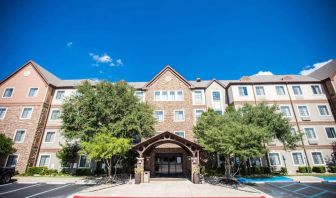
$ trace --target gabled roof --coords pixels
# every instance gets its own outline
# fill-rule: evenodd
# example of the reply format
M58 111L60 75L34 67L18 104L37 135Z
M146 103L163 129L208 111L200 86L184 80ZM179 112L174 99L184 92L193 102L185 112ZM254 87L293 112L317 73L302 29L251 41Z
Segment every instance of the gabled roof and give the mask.
M336 59L332 59L330 62L317 69L309 74L307 75L309 76L320 80L324 80L328 78L331 78L336 75Z
M60 81L61 83L61 79L60 79L56 76L47 70L42 67L32 60L29 60L28 62L23 65L15 71L10 75L0 82L0 84L1 84L10 78L18 72L29 64L33 66L33 67L47 84L50 85L56 86Z
M171 72L178 78L183 82L190 88L193 88L193 85L188 81L181 75L172 68L172 67L168 65L160 71L156 76L143 87L145 89L147 88L152 84L167 71L170 71Z

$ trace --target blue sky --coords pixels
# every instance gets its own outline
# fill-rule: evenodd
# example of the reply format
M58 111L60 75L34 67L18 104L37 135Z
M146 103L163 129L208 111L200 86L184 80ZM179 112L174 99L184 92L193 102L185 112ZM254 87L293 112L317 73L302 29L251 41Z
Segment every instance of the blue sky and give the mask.
M336 0L318 0L257 0L217 0L191 1L173 0L131 1L125 0L59 1L53 0L33 1L11 0L1 0L0 5L0 79L4 78L28 60L32 59L61 78L66 79L96 78L114 81L122 79L129 81L148 81L168 63L185 77L190 80L200 77L204 79L238 79L243 75L251 75L261 71L270 71L275 74L297 74L303 69L336 57Z

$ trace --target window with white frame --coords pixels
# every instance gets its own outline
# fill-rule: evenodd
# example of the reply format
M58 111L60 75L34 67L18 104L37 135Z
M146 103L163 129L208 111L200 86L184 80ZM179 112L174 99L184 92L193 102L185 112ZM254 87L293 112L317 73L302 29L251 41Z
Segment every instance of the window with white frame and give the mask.
M322 93L321 89L319 85L312 85L312 87L311 85L312 91L314 95L318 95L322 94Z
M265 94L264 87L262 86L257 86L255 87L256 93L256 95L259 96L264 96Z
M51 131L48 131L46 134L44 142L49 143L54 142L55 136L55 132Z
M330 116L329 111L326 105L319 105L317 106L318 108L319 114L322 116L329 116L329 114Z
M4 98L8 98L12 97L14 89L15 88L7 88L4 90L3 97Z
M200 118L202 114L204 111L204 109L195 109L195 119L197 122L198 118Z
M212 91L212 97L213 105L213 109L219 111L220 109L220 111L222 110L221 97L220 91Z
M50 159L50 155L40 155L39 166L44 166L48 167L49 165Z
M292 152L293 161L294 165L303 165L305 164L302 152Z
M322 165L324 164L324 160L321 152L312 152L312 154L311 152L312 156L314 164L315 165Z
M79 168L89 168L90 166L90 161L87 157L86 155L81 155L79 161Z
M269 153L269 158L271 167L272 166L276 166L281 165L280 157L279 153Z
M219 115L223 115L223 111L221 110L214 110L216 114L217 113Z
M19 130L16 130L13 140L14 143L22 143L24 140L25 135L26 131L21 129L17 129Z
M284 86L275 86L277 95L285 95L285 91Z
M295 128L291 128L291 134L294 135L296 134L296 132Z
M24 107L22 111L21 116L20 118L23 119L30 119L32 115L33 109L32 107Z
M5 107L0 107L0 119L4 119L7 111L7 108Z
M144 91L135 91L135 95L137 96L140 101L145 101L145 95Z
M297 86L292 86L292 88L294 95L302 95L302 93L301 86L295 85Z
M58 100L62 100L65 96L65 91L63 90L57 90L56 93L55 99Z
M291 113L290 108L289 106L280 106L280 110L283 115L283 116L287 117L291 117Z
M336 136L335 127L325 127L325 130L328 138L336 138Z
M169 91L169 100L171 101L175 101L175 91Z
M313 128L304 128L305 134L308 140L309 139L313 140L317 139L316 132L315 134L315 129Z
M59 109L55 109L53 110L52 110L50 118L50 120L56 120L60 119L60 115L61 113Z
M298 106L299 114L301 117L308 117L309 115L308 107L306 106Z
M175 110L174 113L174 121L179 122L184 121L184 111L182 110Z
M183 131L175 131L174 133L178 136L184 138L185 138L185 132Z
M16 167L17 162L18 158L18 155L11 154L9 155L8 156L6 164L6 167Z
M168 101L168 92L166 91L162 91L162 96L161 97L163 98L160 98L164 101Z
M193 92L194 96L194 104L203 104L203 92L200 90L196 90Z
M173 91L154 91L154 101L183 101L183 91L177 91L171 90Z
M38 92L38 88L30 88L28 94L29 97L36 97Z
M239 95L242 96L248 96L248 94L247 87L245 86L241 86L237 88L239 89Z
M159 91L155 91L154 94L154 100L156 101L160 101L161 99L161 92Z
M253 167L256 166L261 166L262 165L261 158L250 158L251 167L252 165Z
M164 121L164 111L160 110L155 110L154 112L154 116L158 122L160 122Z

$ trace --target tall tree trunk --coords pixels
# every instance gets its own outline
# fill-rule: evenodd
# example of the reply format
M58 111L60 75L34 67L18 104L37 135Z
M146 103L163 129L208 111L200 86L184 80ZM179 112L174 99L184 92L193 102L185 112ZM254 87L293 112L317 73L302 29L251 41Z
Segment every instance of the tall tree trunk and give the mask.
M225 175L227 179L230 179L231 177L231 168L230 159L230 155L226 155L225 158Z

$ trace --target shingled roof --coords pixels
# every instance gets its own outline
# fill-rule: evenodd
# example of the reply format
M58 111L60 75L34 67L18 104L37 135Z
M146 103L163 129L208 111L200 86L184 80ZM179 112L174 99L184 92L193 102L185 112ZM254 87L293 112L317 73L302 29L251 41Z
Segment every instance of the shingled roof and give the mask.
M317 69L309 74L307 75L309 76L320 80L324 80L328 78L330 78L336 75L336 60L334 59L328 63Z

